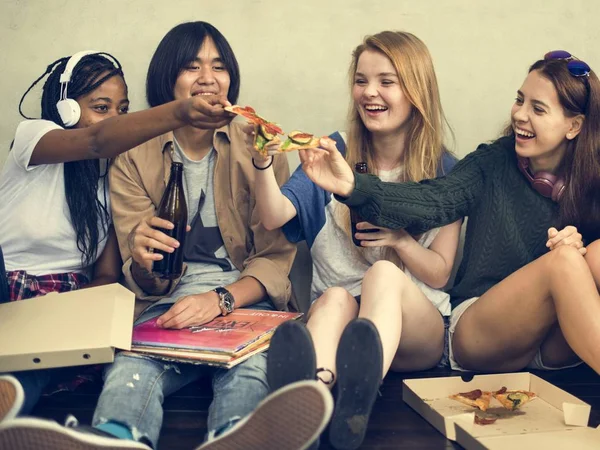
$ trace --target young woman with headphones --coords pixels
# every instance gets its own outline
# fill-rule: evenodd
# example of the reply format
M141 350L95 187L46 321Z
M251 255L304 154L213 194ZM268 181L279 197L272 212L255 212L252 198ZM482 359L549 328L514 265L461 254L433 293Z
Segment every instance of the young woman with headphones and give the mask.
M371 175L355 174L331 144L322 141L323 149L301 152L303 168L312 180L358 212L365 220L378 225L417 233L452 222L463 216L468 216L464 254L451 295L453 306L450 328L450 361L453 368L486 371L512 371L524 368L557 369L585 362L600 373L600 220L600 80L587 64L562 51L555 51L533 64L517 95L511 114L511 123L505 136L490 144L485 144L459 162L448 176L420 183L386 184ZM369 225L362 223L357 227L364 230ZM358 232L357 239L367 235Z
M229 103L224 99L189 98L128 115L129 102L126 85L120 63L112 56L102 52L84 51L51 63L45 72L28 88L20 102L19 112L24 98L41 79L48 75L43 91L41 103L41 119L30 119L20 123L0 178L0 244L4 254L10 301L22 300L54 292L60 292L116 282L122 272L116 236L112 225L107 183L108 159L167 131L188 125L204 128L217 128L232 120L222 107ZM30 413L42 391L57 371L37 370L0 378L0 421L7 416Z

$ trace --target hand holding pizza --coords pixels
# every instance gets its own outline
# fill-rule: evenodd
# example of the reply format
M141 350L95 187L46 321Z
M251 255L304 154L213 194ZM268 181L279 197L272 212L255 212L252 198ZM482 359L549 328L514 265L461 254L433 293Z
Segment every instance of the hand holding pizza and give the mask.
M349 197L354 188L354 175L352 170L336 147L335 142L331 139L323 137L320 141L321 148L299 150L299 154L303 170L313 182L325 190L344 197Z
M548 230L548 240L546 245L551 251L561 246L566 245L578 249L581 255L585 255L587 251L583 244L582 235L578 232L576 227L569 225L559 231L553 227Z
M280 142L280 140L265 143L262 149L258 149L256 145L257 135L259 126L251 123L246 123L242 129L245 134L245 141L247 150L249 151L256 164L260 167L265 166L270 163L270 156L277 153Z
M227 113L224 107L230 104L226 97L212 96L194 96L181 103L176 115L180 120L189 125L202 129L216 129L226 125L232 120L233 116Z

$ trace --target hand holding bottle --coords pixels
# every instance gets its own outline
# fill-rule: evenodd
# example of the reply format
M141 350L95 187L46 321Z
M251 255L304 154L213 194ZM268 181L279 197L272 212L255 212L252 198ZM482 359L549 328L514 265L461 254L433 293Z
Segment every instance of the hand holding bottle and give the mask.
M155 250L167 253L173 253L176 249L180 247L180 242L159 230L170 230L175 227L172 223L158 217L153 217L142 221L133 228L128 237L128 246L131 254L134 261L147 270L151 272L153 262L158 261L163 259L163 255ZM188 225L185 231L189 231L190 227Z

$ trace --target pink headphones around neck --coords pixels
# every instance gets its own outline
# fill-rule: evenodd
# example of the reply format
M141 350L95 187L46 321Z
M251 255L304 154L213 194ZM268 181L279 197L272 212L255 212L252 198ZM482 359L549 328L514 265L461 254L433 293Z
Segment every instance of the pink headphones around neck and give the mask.
M518 167L525 176L535 190L544 197L551 198L554 202L558 202L564 193L566 186L564 179L551 173L543 171L533 174L531 172L529 166L529 159L517 156L518 162Z

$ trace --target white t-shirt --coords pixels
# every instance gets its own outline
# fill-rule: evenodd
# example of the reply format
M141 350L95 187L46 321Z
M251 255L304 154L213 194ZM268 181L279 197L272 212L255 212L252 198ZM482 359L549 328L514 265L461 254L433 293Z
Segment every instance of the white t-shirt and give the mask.
M39 141L48 131L62 128L49 120L27 120L20 123L17 129L13 147L0 174L0 243L3 252L7 271L24 270L33 275L44 275L54 273L75 272L84 273L86 268L82 266L82 254L77 247L76 233L71 223L69 210L66 200L64 182L64 164L30 165L31 154ZM109 195L104 193L106 177L99 180L98 197L110 213ZM106 243L106 230L100 229L97 257L101 254Z
M312 256L313 268L311 291L311 301L314 301L324 293L326 289L335 286L343 287L353 296L360 295L365 272L376 262L383 259L385 248L371 248L360 250L355 246L345 230L338 222L339 213L337 209L347 207L337 202L333 195L316 186L306 175L300 166L282 188L282 192L294 205L297 215L281 228L290 242L306 240ZM404 271L440 312L444 316L450 315L450 307L449 295L442 290L434 289L419 280L405 267ZM402 167L387 171L379 171L378 175L383 181L394 182L402 181L403 175ZM422 235L418 242L424 247L428 249L440 230L433 229ZM339 136L338 149L343 145L342 136Z

